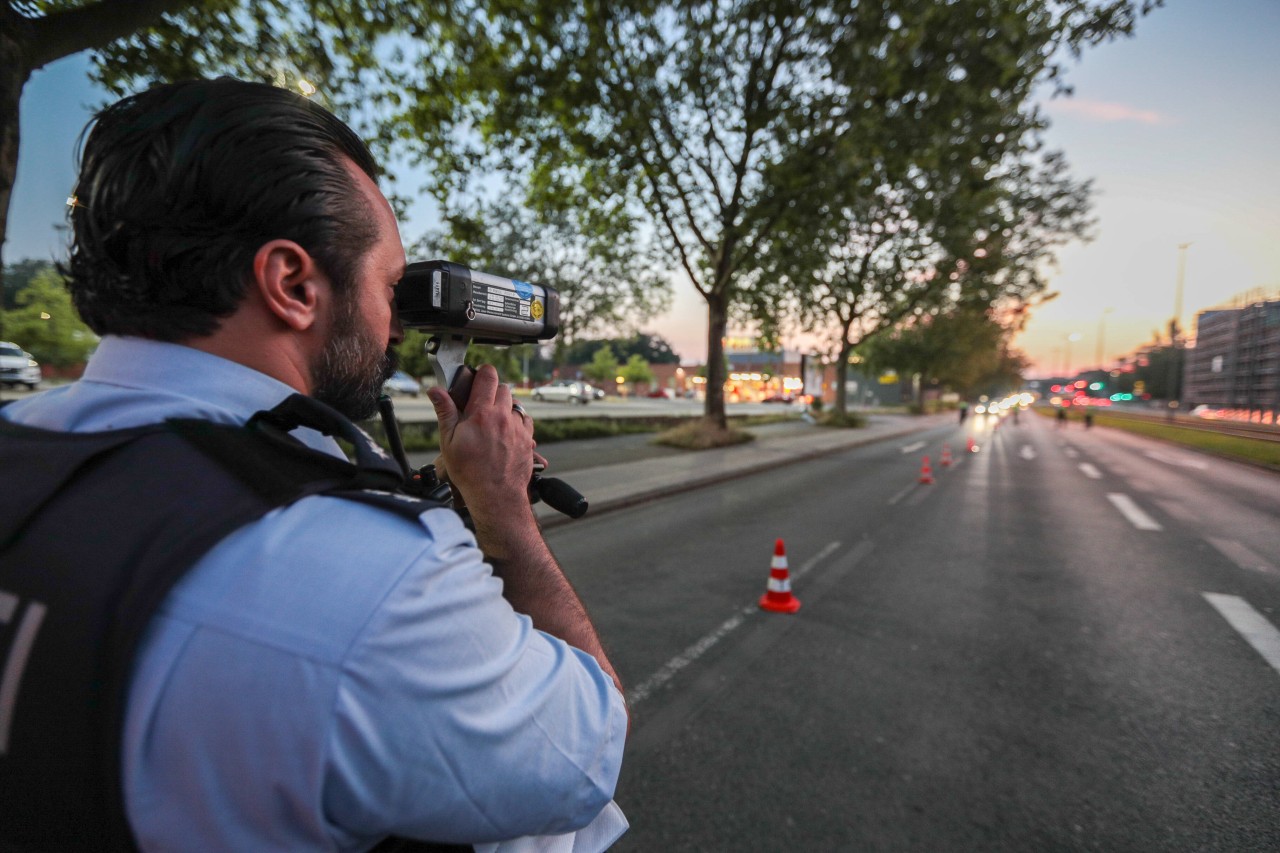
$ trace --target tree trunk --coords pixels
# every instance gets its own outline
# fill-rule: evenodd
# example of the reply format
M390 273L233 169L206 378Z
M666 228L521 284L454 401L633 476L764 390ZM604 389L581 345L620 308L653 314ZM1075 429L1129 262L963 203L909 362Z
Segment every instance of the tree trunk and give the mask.
M714 291L707 296L708 314L708 344L706 378L706 396L704 413L705 419L723 429L727 427L724 390L727 377L725 367L724 342L728 321L728 297L724 291Z
M847 390L848 360L853 348L846 338L842 342L836 369L835 411L838 419L844 419L847 415Z
M0 27L0 293L3 293L3 248L7 233L7 221L17 169L19 144L19 106L22 90L30 74L23 51L15 33ZM0 339L4 338L4 307L0 303Z

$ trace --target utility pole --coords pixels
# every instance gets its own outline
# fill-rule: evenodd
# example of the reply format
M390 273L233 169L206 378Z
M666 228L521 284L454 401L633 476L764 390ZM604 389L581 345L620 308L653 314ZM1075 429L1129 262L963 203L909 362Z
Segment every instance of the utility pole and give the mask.
M1081 339L1081 334L1077 332L1073 332L1065 336L1065 359L1064 372L1068 378L1074 378L1072 371L1071 344Z
M1168 420L1173 420L1179 405L1178 380L1179 354L1178 339L1180 335L1186 259L1186 251L1192 243L1178 243L1179 255L1175 294L1174 314L1170 327L1170 346L1168 380Z
M1099 323L1096 358L1099 370L1105 371L1104 354L1105 325L1107 315L1115 310L1113 307L1107 307L1102 313Z

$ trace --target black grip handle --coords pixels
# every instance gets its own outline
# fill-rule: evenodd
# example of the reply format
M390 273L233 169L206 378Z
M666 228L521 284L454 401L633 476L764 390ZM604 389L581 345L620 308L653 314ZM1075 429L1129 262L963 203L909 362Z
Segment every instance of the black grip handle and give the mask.
M535 474L530 485L547 505L571 518L576 519L585 515L589 507L588 502L585 497L570 485L557 478L548 478Z
M460 413L464 410L469 398L474 377L476 372L474 368L464 365L457 370L448 391Z

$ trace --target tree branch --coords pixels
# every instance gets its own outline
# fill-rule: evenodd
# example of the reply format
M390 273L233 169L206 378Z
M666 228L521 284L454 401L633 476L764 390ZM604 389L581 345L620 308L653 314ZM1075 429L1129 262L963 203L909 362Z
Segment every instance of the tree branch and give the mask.
M640 157L641 166L652 191L660 212L661 217L680 255L682 264L694 287L704 298L708 298L708 293L701 284L683 243L672 219L665 200L662 194L662 190L646 158Z
M673 186L675 193L683 208L691 230L698 241L709 254L713 252L714 248L699 226L693 204L679 179L680 171L662 147L664 143L650 121L645 123L648 134L653 143L654 154L660 159L664 172ZM661 194L661 188L655 183L655 192Z
M194 0L100 0L89 5L64 10L31 20L32 40L25 51L29 70L38 69L58 59L84 51L103 47L132 34L168 13L174 13L200 4Z

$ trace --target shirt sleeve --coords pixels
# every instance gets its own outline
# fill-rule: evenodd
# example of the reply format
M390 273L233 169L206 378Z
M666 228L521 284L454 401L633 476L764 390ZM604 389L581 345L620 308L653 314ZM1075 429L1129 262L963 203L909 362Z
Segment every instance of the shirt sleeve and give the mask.
M343 837L394 835L444 842L479 842L568 832L586 826L610 801L619 774L626 729L624 700L593 657L532 627L529 617L516 613L501 595L501 581L493 575L470 535L455 514L437 509L420 517L430 536L430 546L416 556L346 656L334 705L325 771L324 804L326 816Z

